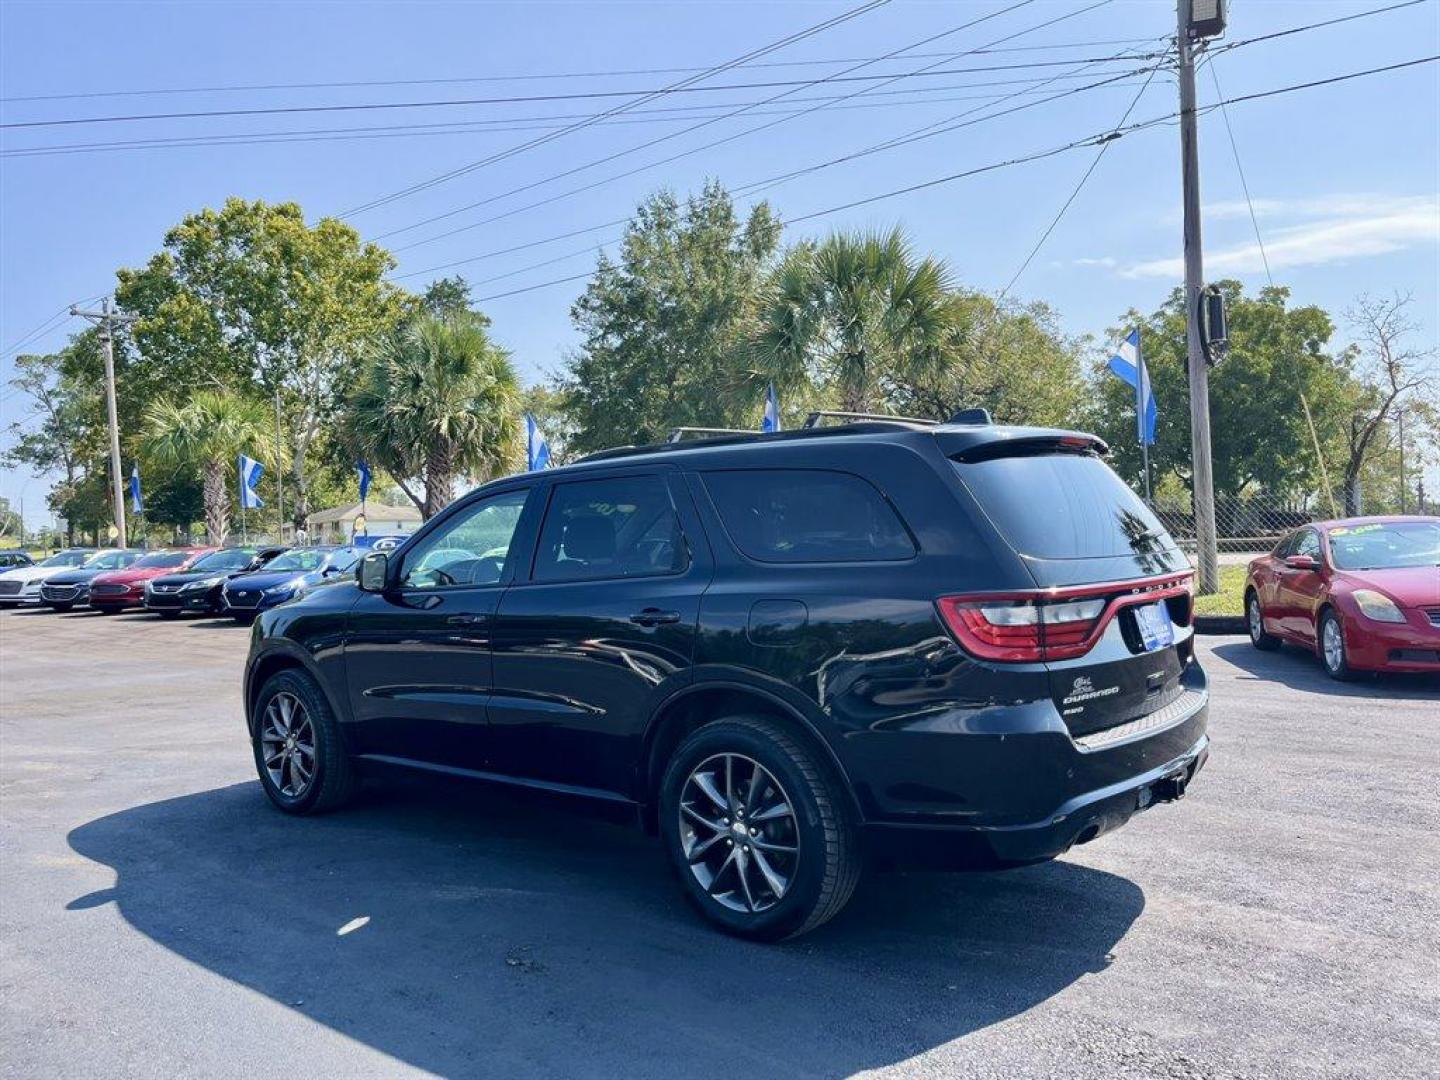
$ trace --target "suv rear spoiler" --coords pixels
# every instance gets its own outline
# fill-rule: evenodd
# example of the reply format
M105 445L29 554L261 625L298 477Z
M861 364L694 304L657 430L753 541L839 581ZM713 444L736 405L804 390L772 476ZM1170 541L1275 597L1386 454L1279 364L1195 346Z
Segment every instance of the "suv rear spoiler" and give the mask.
M1052 453L1069 453L1107 455L1110 447L1103 439L1088 433L1048 429L1022 428L989 428L977 427L966 430L942 430L935 433L936 441L946 456L957 462L968 463L1000 458Z

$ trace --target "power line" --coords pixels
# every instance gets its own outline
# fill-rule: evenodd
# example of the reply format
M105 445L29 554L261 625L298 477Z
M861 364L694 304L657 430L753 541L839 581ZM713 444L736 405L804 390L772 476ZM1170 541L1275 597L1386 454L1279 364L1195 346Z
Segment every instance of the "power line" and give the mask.
M1214 55L1252 44L1281 38L1300 33L1379 15L1419 5L1430 0L1403 0L1403 2L1318 22L1308 24L1220 45L1209 51Z
M182 119L197 119L313 113L351 112L515 104L628 97L641 97L647 100L665 95L683 93L708 93L723 90L767 89L783 87L805 87L821 82L881 81L895 76L878 74L845 78L834 76L823 79L797 80L777 80L652 89L640 89L497 97L293 106L118 115L0 123L0 129L21 129ZM1071 64L1078 60L1053 61L977 66L961 69L926 71L924 75L937 76L1023 70ZM892 55L861 62L871 64L896 57ZM891 0L871 0L874 4L887 3Z
M797 176L849 160L869 153L888 148L895 142L903 140L908 141L908 136L901 136L896 139L889 140L836 159L815 165L775 178L743 185L736 189L735 193L739 195L752 194L775 186ZM481 279L472 284L479 285L516 276L544 266L551 265L594 252L599 247L618 242L623 239L623 235L599 241L593 241L585 247L570 252L564 255L552 258L504 273ZM440 270L449 269L455 266L485 259L504 252L496 252L435 266L394 276L396 280L400 280L432 274ZM1033 91L1017 91L1010 94L986 99L992 103L1002 102L1021 93L1027 93ZM1063 75L1055 75L1044 81L1050 83L1067 76ZM926 128L922 128L908 135L914 135L929 130ZM1092 88L1097 88L1109 82L1107 79L1106 83L1095 83ZM1081 66L1087 66L1100 61L1087 61ZM1047 101L1068 95L1062 94L1045 100ZM612 225L619 225L624 223L622 220L610 223ZM977 110L971 110L966 113L959 114L959 116L965 116ZM1151 68L1149 77L1153 77L1155 68ZM540 244L550 242L550 240L536 242ZM993 117L982 117L981 120L989 119ZM1145 39L1147 43L1154 39ZM969 126L961 124L955 127ZM598 226L596 230L607 226ZM406 250L404 247L397 250ZM1039 102L1035 104L1042 104L1045 102ZM420 246L416 244L409 247ZM1006 115L1004 113L994 115ZM952 127L945 130L953 130ZM957 119L953 117L949 119ZM949 121L941 121L945 123ZM937 125L929 125L933 127Z
M935 125L930 125L865 148L793 171L742 185L735 190L737 194L746 195L758 193L804 175L850 161L863 156L950 132L1102 86L1112 80L1103 80L1088 86L1073 88L1039 100L962 122L952 123L977 111L972 109L940 122L946 126L934 131ZM588 232L625 224L626 218L575 232L571 232L498 251L484 253L395 276L400 280L426 275L555 241ZM400 252L480 226L553 201L553 197L448 231L396 250Z
M199 147L358 140L416 136L547 130L562 124L538 127L546 121L563 121L590 117L589 113L557 114L468 121L448 121L437 123L278 130L241 133L181 136L28 146L0 150L0 158L50 156L109 151L195 148ZM924 97L920 95L943 95L953 90L1007 86L1040 87L1059 79L1080 78L1084 75L1062 73L1043 79L988 80L892 90L872 89L868 93L876 97L914 98L914 101L870 102L829 106L838 109L871 109L898 105L965 100L990 100L991 95ZM726 102L633 111L624 117L611 117L604 125L636 124L684 120L687 114L707 113L747 104L743 102ZM855 95L833 95L825 97L796 97L794 103L844 102ZM786 115L804 110L767 110L753 115ZM1088 64L1092 61L1077 60L1066 63ZM1021 89L1020 94L1036 91Z
M739 64L753 60L846 22L880 6L890 0L868 0L868 2L832 18L703 72L631 101L619 105L591 119L581 120L562 130L542 135L483 158L371 200L340 215L344 218L376 208L563 137L571 132L583 129L611 115L622 113L673 92L691 90L694 86Z
M0 356L7 357L18 352L33 341L63 324L71 316L68 303L64 308L53 314L30 331L23 335L8 347L0 351ZM101 296L95 296L79 302L83 304L95 302Z
M751 85L775 85L771 84L743 84L698 88L690 85L716 74L745 65L746 60L782 48L887 4L891 0L869 0L858 7L756 50L740 58L708 69L672 85L654 89L624 90L398 102L390 101L346 104L273 106L256 108L187 111L141 114L128 114L3 123L0 128L24 128L119 123L169 119L185 119L322 112L335 112L438 107L626 97L652 98L686 90L736 89Z
M1216 71L1213 61L1208 67L1214 84L1224 123L1254 232L1268 281L1273 289L1274 283L1253 203L1231 124Z
M704 71L704 67L661 67L603 71L542 73L414 79L336 81L204 86L200 87L115 90L20 96L4 98L7 103L89 99L113 97L174 95L316 89L348 89L378 87L440 85L627 77L641 75L683 74ZM1109 46L1145 43L1145 38L1121 38L990 49L981 52L995 54ZM858 63L872 58L840 57L809 60L750 62L735 67L757 69L824 66ZM911 59L927 59L941 54L914 54Z
M1006 285L1001 291L1000 298L1004 298L1023 274L1065 215L1103 159L1115 139L1107 139L1100 144L1096 155L1056 214ZM1115 126L1117 130L1123 127L1149 87L1159 64L1150 73Z
M523 211L552 203L560 199L679 160L760 132L825 107L816 105L802 111L740 131L627 171L598 180L511 211L439 233L407 246L412 247L432 242ZM693 126L521 186L452 209L400 228L377 234L374 239L379 240L457 215L540 186L707 126L718 121L713 119ZM899 54L1024 6L1034 0L1024 1L896 50L894 54ZM1104 5L1112 0L1099 0L1089 6L999 38L984 47L1017 38ZM876 88L862 88L842 97L842 101L867 93ZM881 87L905 77L904 73L887 77ZM943 62L938 61L909 74L921 74ZM795 91L789 91L767 99L772 102ZM951 59L957 59L969 53L952 54ZM743 107L731 116L748 111ZM824 82L836 76L817 81Z
M821 217L967 178L1045 159L1085 146L1098 146L1126 135L1168 124L1181 114L1174 112L1026 155L999 161L786 219L783 224L790 226ZM1267 98L1440 61L1440 55L1435 55L1226 99L1199 111L1208 112L1218 107ZM589 277L588 272L478 298L477 303L503 298Z
M64 308L48 317L43 322L26 333L5 349L0 354L7 357L23 348L32 341L60 324L69 314L69 305L67 304Z

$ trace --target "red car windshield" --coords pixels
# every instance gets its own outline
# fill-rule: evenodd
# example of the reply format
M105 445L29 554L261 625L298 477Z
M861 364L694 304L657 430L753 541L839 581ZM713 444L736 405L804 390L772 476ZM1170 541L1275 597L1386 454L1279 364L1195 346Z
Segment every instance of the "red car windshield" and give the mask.
M1372 523L1333 527L1328 532L1332 561L1337 569L1346 570L1389 569L1440 565L1440 522L1415 521Z
M192 553L183 551L172 551L170 552L160 552L145 556L132 565L137 568L171 568L183 565L187 559L192 558Z

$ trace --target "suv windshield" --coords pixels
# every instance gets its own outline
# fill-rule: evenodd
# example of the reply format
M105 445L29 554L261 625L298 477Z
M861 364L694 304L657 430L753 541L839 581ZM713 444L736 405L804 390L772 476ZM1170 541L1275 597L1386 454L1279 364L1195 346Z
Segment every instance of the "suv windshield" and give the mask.
M1328 532L1333 564L1339 570L1386 569L1428 566L1440 566L1440 523L1418 521L1379 523L1332 527Z
M257 554L256 549L241 548L217 551L199 560L191 567L195 570L217 571L242 569L250 564Z
M1076 559L1149 554L1177 547L1149 507L1102 461L1094 455L1062 452L1011 455L953 464L959 476L1010 546L1020 554L1043 559Z

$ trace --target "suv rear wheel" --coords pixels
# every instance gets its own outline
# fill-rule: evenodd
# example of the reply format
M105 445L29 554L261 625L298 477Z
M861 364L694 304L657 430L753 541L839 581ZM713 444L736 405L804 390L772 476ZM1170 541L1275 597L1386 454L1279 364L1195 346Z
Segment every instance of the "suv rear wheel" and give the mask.
M256 703L252 744L257 773L267 796L279 809L292 814L314 814L338 808L353 796L359 780L346 751L333 711L311 678L299 670L285 670L271 677L263 686Z
M668 855L687 896L706 918L733 934L771 942L810 931L838 913L848 901L859 878L861 862L856 832L843 790L809 749L774 722L761 717L735 716L708 723L686 738L672 757L660 787L660 824Z

